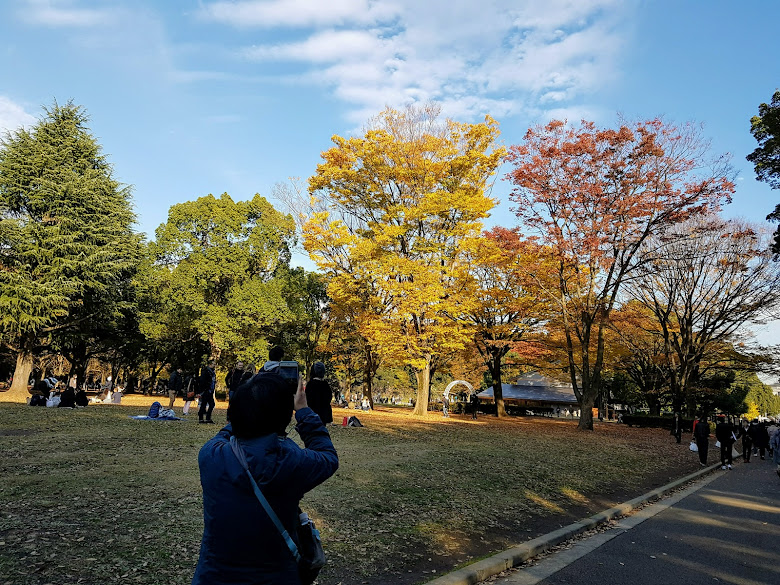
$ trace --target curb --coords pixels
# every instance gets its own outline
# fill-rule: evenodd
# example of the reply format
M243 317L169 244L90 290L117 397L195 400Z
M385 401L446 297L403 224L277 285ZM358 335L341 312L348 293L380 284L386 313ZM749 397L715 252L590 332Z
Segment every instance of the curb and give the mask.
M631 500L587 518L546 534L450 573L426 582L426 585L474 585L510 568L521 564L531 558L547 551L553 547L614 518L627 514L636 508L653 500L658 499L684 484L711 472L720 467L719 463L707 467Z

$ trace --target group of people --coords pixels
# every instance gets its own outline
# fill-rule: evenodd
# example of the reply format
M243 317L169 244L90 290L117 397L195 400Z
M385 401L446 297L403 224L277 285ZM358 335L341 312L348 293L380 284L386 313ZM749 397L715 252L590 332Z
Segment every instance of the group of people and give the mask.
M212 360L202 367L199 374L185 378L181 367L177 367L172 373L168 381L169 409L173 408L176 399L179 395L184 397L183 415L188 415L192 404L195 400L199 401L198 416L199 423L213 424L212 414L215 406L215 393L216 383L215 362ZM309 379L305 386L308 406L319 415L324 424L332 423L331 401L333 394L328 383L325 379L326 372L325 365L321 362L315 362L312 366ZM225 380L229 403L238 389L258 376L270 373L278 374L284 357L284 348L274 347L269 352L269 357L258 373L253 365L246 365L240 360L227 374Z
M73 386L69 384L65 385L56 378L52 376L36 381L33 385L33 392L29 401L29 406L42 406L68 408L77 408L86 407L89 402L86 393L83 389L77 389Z
M772 458L777 467L776 472L780 477L780 427L771 422L760 422L757 418L750 421L744 420L737 424L733 424L723 415L718 415L715 431L715 437L720 449L721 468L725 470L733 468L733 455L732 451L736 443L741 441L741 455L744 463L750 463L751 455L758 455L763 461L767 454ZM694 421L693 434L693 440L697 448L701 465L706 467L711 431L706 415L702 415L698 420ZM681 431L681 418L677 412L672 432L679 438Z
M479 408L479 399L476 392L472 392L468 400L469 401L464 401L465 406L464 411L465 414L471 413L473 419L477 419L477 415ZM442 409L443 417L448 418L450 415L450 396L446 391L442 397Z

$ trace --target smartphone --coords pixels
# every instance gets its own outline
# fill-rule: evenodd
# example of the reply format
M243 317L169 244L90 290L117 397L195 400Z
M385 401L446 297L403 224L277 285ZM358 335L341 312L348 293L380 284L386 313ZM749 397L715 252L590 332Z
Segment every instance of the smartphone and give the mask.
M299 364L295 361L280 361L279 373L288 383L292 387L293 391L297 391L298 379L300 374L299 371Z

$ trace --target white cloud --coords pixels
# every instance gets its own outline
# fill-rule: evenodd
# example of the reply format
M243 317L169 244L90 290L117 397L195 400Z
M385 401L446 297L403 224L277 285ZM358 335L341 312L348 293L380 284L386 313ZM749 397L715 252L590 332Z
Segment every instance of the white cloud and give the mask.
M108 24L114 20L114 13L109 9L82 8L73 0L27 0L25 5L20 12L21 17L28 22L51 27L91 27Z
M389 43L379 38L371 31L349 30L339 31L329 30L316 33L301 42L276 45L257 46L247 49L244 53L248 58L259 61L276 60L287 60L306 61L316 63L351 61L355 55L361 55L363 59L376 59L388 54Z
M367 23L392 17L395 9L392 2L379 2L372 0L246 0L242 1L220 1L204 6L200 13L202 18L238 27L261 27L268 28L282 26L290 27L339 25L347 23Z
M13 131L23 126L31 126L36 122L36 118L25 111L23 107L14 102L9 98L4 96L0 96L0 135L4 134L8 131Z
M625 43L625 22L636 3L612 0L488 0L478 3L467 0L378 0L333 0L329 2L298 0L271 0L267 1L217 2L205 6L202 13L206 18L239 27L294 27L295 40L257 44L242 51L243 56L262 65L271 62L296 62L306 69L297 79L332 88L333 94L353 106L352 120L358 122L367 111L375 113L386 105L399 106L412 101L436 100L442 103L445 114L463 116L504 115L522 110L538 114L550 108L567 109L593 91L616 79L619 58Z

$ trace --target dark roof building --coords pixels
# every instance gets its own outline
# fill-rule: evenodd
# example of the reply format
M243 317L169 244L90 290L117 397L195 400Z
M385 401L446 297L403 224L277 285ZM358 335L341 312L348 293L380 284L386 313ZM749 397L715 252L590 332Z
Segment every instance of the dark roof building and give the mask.
M523 406L532 407L571 406L576 407L578 403L571 384L559 381L534 372L520 377L515 384L502 384L504 402ZM489 388L478 394L479 399L493 401L493 387Z

